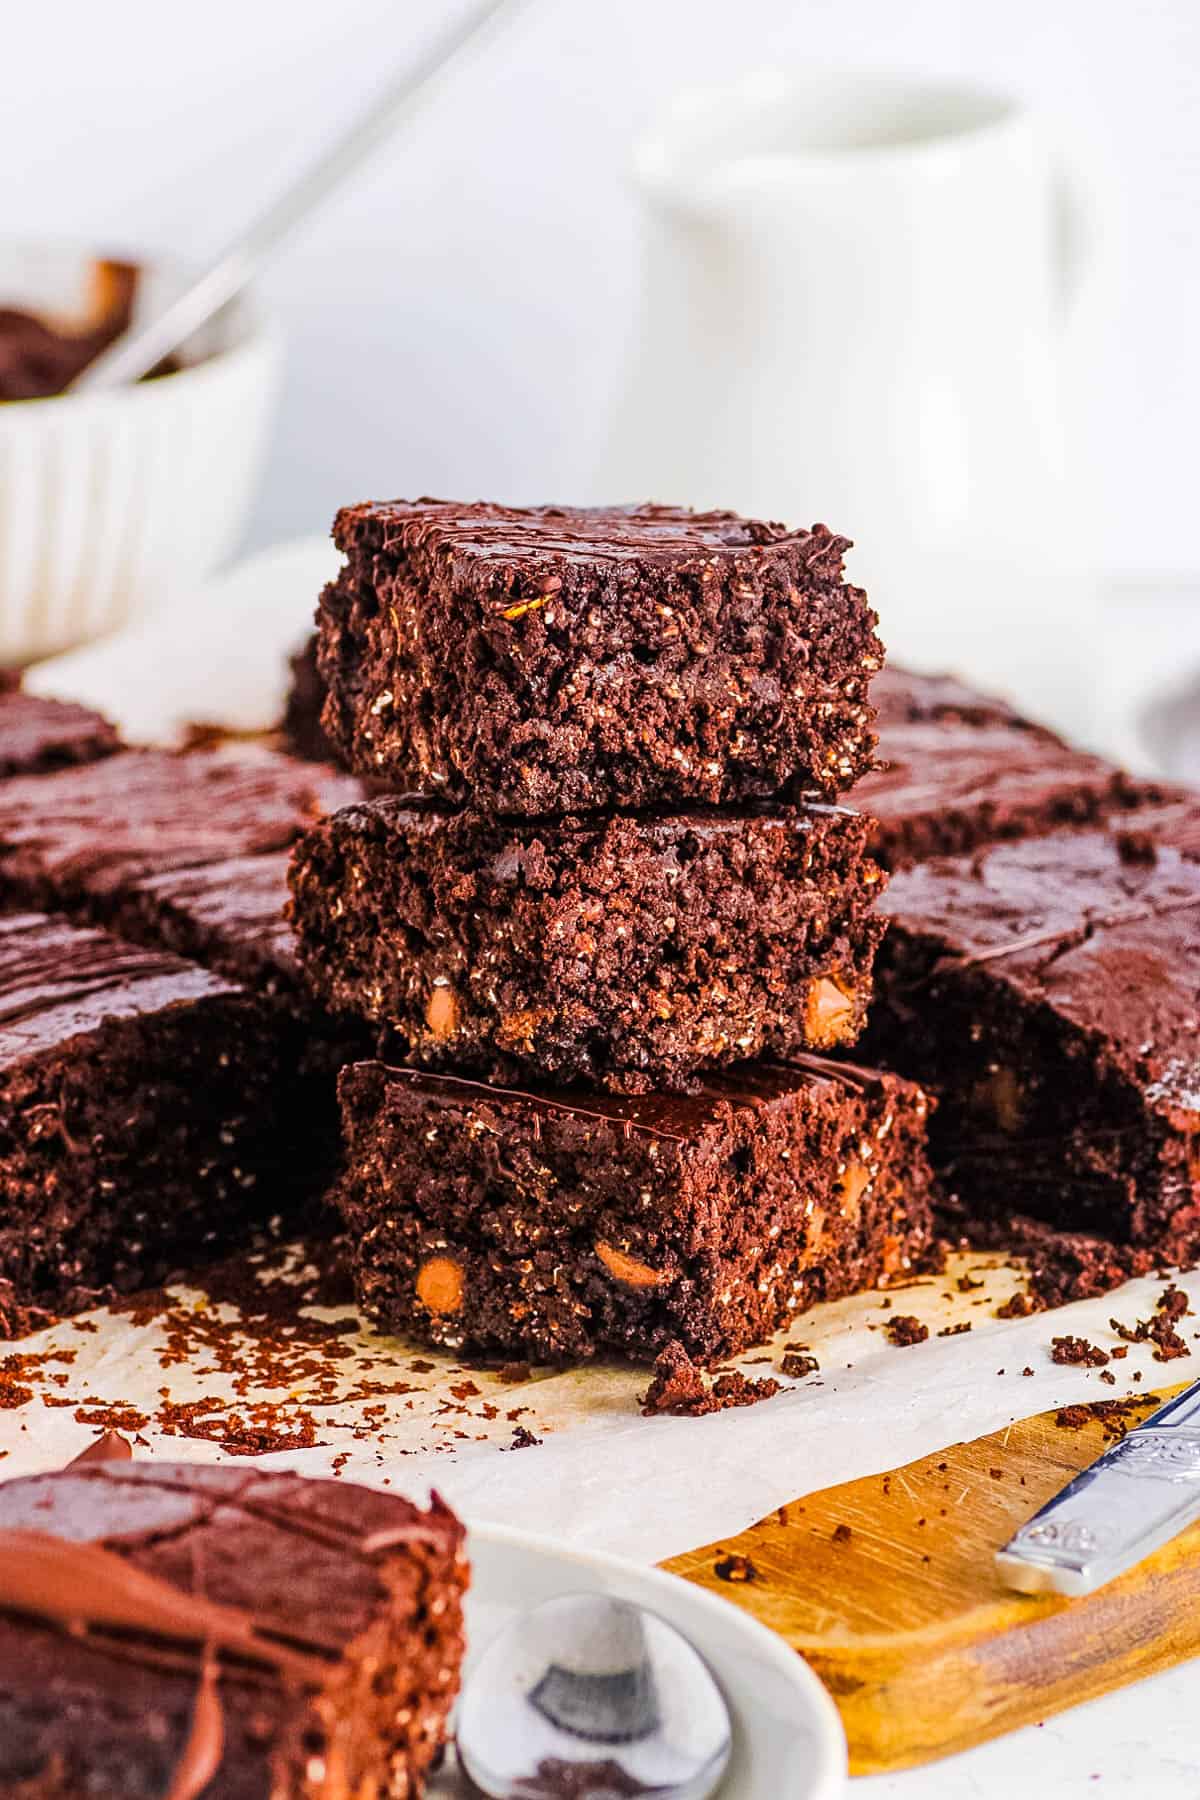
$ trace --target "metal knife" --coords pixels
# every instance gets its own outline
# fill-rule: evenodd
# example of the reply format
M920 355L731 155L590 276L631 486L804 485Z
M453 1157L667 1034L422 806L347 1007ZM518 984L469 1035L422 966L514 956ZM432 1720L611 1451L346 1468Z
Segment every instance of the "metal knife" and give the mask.
M1034 1515L995 1557L997 1571L1006 1585L1025 1593L1056 1593L1071 1597L1087 1594L1132 1567L1200 1517L1200 1379L1158 1409L1074 1479Z

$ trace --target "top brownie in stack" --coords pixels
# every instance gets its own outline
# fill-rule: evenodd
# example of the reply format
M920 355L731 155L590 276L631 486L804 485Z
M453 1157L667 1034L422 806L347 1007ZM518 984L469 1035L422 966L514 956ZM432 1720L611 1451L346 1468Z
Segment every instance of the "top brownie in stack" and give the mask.
M320 672L330 688L322 723L347 765L402 790L525 816L747 800L806 790L834 798L871 767L874 745L867 686L883 657L866 596L841 578L845 541L821 526L801 532L723 512L699 513L668 507L515 509L425 500L357 505L339 513L333 534L348 562L320 601Z

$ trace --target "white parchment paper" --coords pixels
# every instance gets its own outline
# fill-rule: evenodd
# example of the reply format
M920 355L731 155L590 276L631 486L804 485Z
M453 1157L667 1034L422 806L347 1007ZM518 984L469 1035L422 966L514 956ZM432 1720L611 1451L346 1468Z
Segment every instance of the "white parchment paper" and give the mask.
M641 1416L647 1370L599 1363L563 1371L536 1370L516 1383L426 1349L361 1331L349 1307L305 1309L289 1324L286 1350L241 1325L237 1310L181 1288L167 1317L103 1313L60 1323L13 1348L23 1357L11 1379L30 1396L0 1413L5 1477L63 1464L114 1418L137 1443L138 1457L225 1461L221 1434L266 1416L276 1428L315 1431L316 1443L255 1458L259 1465L392 1486L420 1498L433 1485L470 1521L515 1524L578 1545L653 1561L736 1532L774 1508L817 1488L892 1467L1050 1407L1150 1391L1188 1379L1193 1356L1158 1365L1149 1345L1134 1345L1110 1369L1118 1384L1102 1383L1099 1371L1053 1364L1051 1338L1071 1332L1110 1349L1120 1342L1108 1323L1150 1317L1163 1281L1143 1279L1101 1299L1018 1320L996 1320L995 1307L1019 1285L1015 1271L990 1257L955 1256L944 1274L895 1291L821 1305L738 1365L751 1377L775 1374L784 1343L803 1343L819 1359L819 1372L752 1406L698 1418ZM897 1313L917 1315L931 1330L924 1343L897 1348L885 1336L886 1321ZM1179 1326L1190 1345L1200 1341L1200 1319L1185 1317ZM1179 1280L1200 1310L1200 1275ZM180 1408L188 1409L183 1430L213 1430L214 1440L180 1434ZM281 1363L282 1385L266 1386L263 1375ZM320 1322L340 1321L338 1334L322 1340ZM968 1334L936 1335L965 1320ZM960 1292L961 1275L984 1285Z

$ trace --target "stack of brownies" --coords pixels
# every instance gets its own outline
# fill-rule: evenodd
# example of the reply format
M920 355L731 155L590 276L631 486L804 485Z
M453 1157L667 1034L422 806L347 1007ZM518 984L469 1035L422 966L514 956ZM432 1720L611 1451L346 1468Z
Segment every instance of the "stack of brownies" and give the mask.
M318 1000L377 1029L387 1059L347 1067L340 1081L347 1165L336 1196L353 1241L360 1305L378 1322L455 1348L552 1359L610 1350L651 1357L673 1340L708 1361L762 1338L804 1306L909 1271L931 1243L925 1094L909 1081L829 1059L862 1033L882 923L871 820L838 801L875 762L869 684L883 657L865 595L842 580L843 539L738 518L661 508L524 511L423 501L347 508L334 527L347 564L320 602L320 672L328 691L322 722L335 751L378 791L313 826L292 854L292 915L302 967Z

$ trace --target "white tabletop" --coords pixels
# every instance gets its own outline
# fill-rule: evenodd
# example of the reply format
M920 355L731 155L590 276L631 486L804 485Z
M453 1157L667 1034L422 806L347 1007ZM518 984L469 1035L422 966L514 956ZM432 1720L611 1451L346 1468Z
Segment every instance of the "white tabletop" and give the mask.
M1193 1662L936 1764L898 1774L863 1779L852 1784L853 1800L1051 1800L1196 1800L1200 1792L1200 1664Z

